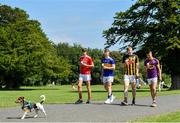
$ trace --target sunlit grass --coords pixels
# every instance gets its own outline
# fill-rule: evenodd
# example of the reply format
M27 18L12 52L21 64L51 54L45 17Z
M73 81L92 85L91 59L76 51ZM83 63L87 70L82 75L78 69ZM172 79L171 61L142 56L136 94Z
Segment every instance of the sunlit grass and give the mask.
M77 90L72 90L72 87L69 85L64 85L62 86L53 86L33 87L22 87L18 90L0 90L0 107L9 107L16 106L18 105L14 103L16 99L20 96L24 96L26 99L34 102L38 102L39 100L39 96L43 94L46 95L46 104L50 104L69 103L73 103L78 99L78 95ZM102 85L93 85L92 88L92 96L94 101L103 100L105 100L107 96L107 91L106 93ZM123 86L121 85L113 85L113 93L116 97L116 99L121 100L123 99ZM138 90L137 91L137 97L141 97L150 96L149 88L146 86ZM160 92L159 91L158 96L164 95L179 94L180 94L180 90L174 90L172 91L164 90ZM83 98L86 102L87 98L87 95L86 86L83 86ZM130 96L132 95L130 94L129 94Z

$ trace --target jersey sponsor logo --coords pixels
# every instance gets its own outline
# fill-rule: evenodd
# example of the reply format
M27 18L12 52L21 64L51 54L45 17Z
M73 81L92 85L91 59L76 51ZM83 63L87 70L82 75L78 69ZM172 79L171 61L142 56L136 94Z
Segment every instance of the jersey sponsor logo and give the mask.
M104 66L107 67L112 67L112 64L106 63L104 63Z

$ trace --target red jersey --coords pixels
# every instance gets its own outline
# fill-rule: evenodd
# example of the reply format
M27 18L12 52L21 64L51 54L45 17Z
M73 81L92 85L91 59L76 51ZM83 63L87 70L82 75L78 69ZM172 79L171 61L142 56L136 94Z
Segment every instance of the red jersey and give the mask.
M80 74L90 74L91 72L91 68L89 67L84 66L83 64L90 65L94 64L93 63L93 61L91 57L87 55L84 55L80 57Z

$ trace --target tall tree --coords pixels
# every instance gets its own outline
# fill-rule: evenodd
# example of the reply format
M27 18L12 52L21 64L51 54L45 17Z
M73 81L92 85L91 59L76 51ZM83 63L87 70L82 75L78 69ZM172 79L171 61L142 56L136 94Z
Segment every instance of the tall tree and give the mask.
M171 74L172 82L171 89L180 89L180 0L138 0L135 4L130 7L127 11L123 12L117 12L114 18L114 21L111 28L103 32L104 36L107 40L106 44L108 47L117 43L120 43L120 48L123 49L128 45L131 45L141 51L144 51L148 49L152 50L156 56L159 56L164 67L163 68L166 72Z
M18 8L12 8L9 6L4 5L0 5L0 62L0 85L4 85L8 88L17 88L21 85L38 85L47 84L48 80L61 78L66 77L69 75L70 66L66 60L57 57L57 54L55 49L42 30L40 26L41 26L39 22L35 20L30 20L28 15L25 11Z

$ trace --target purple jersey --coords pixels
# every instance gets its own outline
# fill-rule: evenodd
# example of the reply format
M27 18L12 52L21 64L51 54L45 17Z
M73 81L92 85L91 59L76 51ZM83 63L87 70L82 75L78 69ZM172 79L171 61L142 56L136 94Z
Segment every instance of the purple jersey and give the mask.
M158 76L158 72L157 65L159 64L158 60L154 58L155 59L151 60L146 59L144 63L144 66L148 67L147 68L147 73L148 79L151 78L159 77Z

